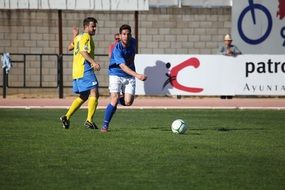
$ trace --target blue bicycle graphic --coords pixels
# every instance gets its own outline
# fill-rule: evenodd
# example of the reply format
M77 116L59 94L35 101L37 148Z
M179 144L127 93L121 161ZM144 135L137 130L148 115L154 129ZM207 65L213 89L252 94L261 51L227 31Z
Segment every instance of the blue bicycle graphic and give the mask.
M246 43L254 45L262 43L263 41L267 39L267 38L270 34L272 29L272 24L273 24L271 15L267 8L260 4L257 4L252 1L254 0L249 0L249 6L248 6L242 11L240 16L238 20L238 31L241 37ZM246 14L249 12L251 13L252 21L253 19L253 24L256 25L256 12L255 14L256 9L260 10L261 11L265 14L268 23L266 31L262 36L256 39L252 39L246 36L242 28L242 23L244 19Z

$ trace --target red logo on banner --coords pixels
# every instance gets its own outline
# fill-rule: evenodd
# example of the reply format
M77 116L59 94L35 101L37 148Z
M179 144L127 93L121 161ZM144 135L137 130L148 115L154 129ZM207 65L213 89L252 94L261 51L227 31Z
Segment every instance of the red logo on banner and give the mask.
M194 93L198 93L204 90L202 89L204 88L191 87L180 84L177 80L178 73L185 68L191 66L195 68L198 68L200 65L200 63L198 59L196 58L191 58L179 64L171 69L169 74L166 75L170 78L164 83L163 87L164 87L170 82L172 86L176 88L177 89L188 92ZM169 66L170 68L170 65Z
M278 17L278 15L280 20L284 18L285 16L285 0L279 0L279 9L277 13L277 17Z

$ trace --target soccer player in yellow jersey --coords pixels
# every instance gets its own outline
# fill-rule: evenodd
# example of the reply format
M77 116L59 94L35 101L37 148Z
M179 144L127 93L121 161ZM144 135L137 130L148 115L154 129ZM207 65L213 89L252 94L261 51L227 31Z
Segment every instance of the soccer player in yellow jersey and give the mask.
M84 124L86 128L95 129L99 129L93 121L93 117L95 113L97 108L99 95L98 88L98 82L94 71L100 71L100 65L95 62L94 57L94 48L95 48L92 36L95 36L97 20L92 17L86 17L83 22L84 31L82 34L78 34L78 29L74 27L73 30L73 41L69 44L68 49L69 51L73 50L73 69L72 73L73 79L73 92L79 94L79 95L73 102L65 115L61 116L60 119L62 123L64 128L67 129L70 127L70 119L73 114L79 109L84 102L88 99L88 111L87 118Z

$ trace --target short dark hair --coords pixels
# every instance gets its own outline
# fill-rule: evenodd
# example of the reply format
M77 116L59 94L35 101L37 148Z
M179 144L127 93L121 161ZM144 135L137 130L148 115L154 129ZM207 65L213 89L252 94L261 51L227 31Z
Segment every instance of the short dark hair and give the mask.
M97 24L97 20L93 17L86 17L83 22L83 27L88 26L90 22L92 22L96 24Z
M122 31L123 30L129 30L130 34L131 32L131 26L130 26L126 24L125 24L121 26L119 30L120 35Z

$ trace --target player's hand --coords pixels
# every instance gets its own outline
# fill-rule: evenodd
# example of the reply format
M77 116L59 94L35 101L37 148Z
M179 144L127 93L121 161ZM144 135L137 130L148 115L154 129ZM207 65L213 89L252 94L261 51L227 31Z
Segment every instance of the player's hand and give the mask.
M142 74L138 74L137 78L142 81L145 81L147 78L147 76Z
M77 36L79 34L79 30L78 27L74 26L73 25L72 31L73 37Z
M233 51L230 49L227 50L227 55L232 56L233 55Z
M95 71L100 71L101 68L99 64L95 63L93 63L92 66L93 67Z

